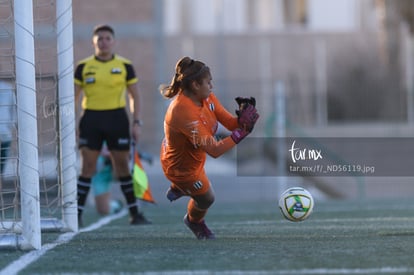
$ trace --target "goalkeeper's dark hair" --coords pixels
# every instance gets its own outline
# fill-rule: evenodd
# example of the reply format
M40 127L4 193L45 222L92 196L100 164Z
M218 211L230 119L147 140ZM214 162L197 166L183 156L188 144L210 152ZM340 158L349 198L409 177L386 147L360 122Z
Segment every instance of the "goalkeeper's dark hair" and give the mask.
M191 84L195 81L201 83L204 78L210 76L210 69L203 62L191 59L190 57L183 57L176 63L175 70L175 74L171 81L169 85L161 85L159 89L162 95L167 98L172 98L178 94L182 90L191 90Z
M110 26L105 24L103 25L98 25L94 27L93 31L93 35L97 35L99 33L97 32L103 31L107 31L111 33L113 37L115 34L114 29Z

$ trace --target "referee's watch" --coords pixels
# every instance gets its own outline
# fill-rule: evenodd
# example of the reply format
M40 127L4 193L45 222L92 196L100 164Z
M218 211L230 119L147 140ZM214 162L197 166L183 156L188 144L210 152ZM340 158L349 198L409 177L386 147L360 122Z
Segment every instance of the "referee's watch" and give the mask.
M142 126L143 124L141 120L137 119L133 120L133 125L135 125L135 124L139 126Z

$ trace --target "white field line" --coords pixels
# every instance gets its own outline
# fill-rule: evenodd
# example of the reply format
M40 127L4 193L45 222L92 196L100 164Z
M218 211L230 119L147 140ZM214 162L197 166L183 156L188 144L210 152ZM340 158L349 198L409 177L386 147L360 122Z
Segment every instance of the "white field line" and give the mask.
M338 274L406 274L414 274L414 268L406 267L379 267L377 268L359 268L349 269L345 268L335 269L322 268L308 269L277 270L269 271L256 271L252 270L248 271L235 270L223 271L215 271L214 274L231 275L266 275L270 274L279 275L303 275L307 274L311 275ZM30 264L34 262L48 251L59 245L67 243L80 232L89 232L98 229L112 221L121 218L127 214L127 210L125 209L119 213L101 219L97 222L87 227L82 229L78 232L71 232L60 235L55 242L43 245L41 249L29 252L10 264L0 271L0 275L14 275L25 268ZM154 271L143 272L137 274L150 275L162 275L166 274L177 275L206 275L213 274L208 270L198 270L190 271L184 270L178 271L163 271L162 272ZM350 220L360 220L358 219L347 219ZM66 273L69 274L76 274L74 273ZM109 275L111 273L105 273Z
M67 243L73 239L78 233L92 231L98 229L114 220L118 219L124 216L128 213L127 209L123 209L123 210L116 214L104 217L97 222L85 228L83 228L77 232L71 232L65 233L61 235L52 243L42 245L42 248L39 250L34 250L27 253L22 256L18 259L14 261L0 271L0 275L12 275L16 274L38 259L48 251L54 248L59 245Z
M403 273L411 274L414 272L414 268L400 267L383 267L379 268L374 268L348 269L344 268L338 269L329 269L325 268L309 269L276 270L270 271L253 271L255 270L247 271L236 270L232 271L216 271L212 272L207 270L187 271L186 270L178 271L164 271L160 272L156 271L152 272L150 271L148 272L138 273L144 275L162 275L166 274L173 275L208 275L212 274L223 275L321 275L328 274L332 275L339 274L394 274L405 274Z
M363 220L365 222L382 222L401 221L399 222L408 221L414 221L414 217L374 217L368 218L364 217L356 218L336 218L318 219L314 219L311 217L306 220L300 223L305 223L308 221L315 223L327 224L339 222L342 223L337 226L342 226L343 223L355 222L359 222ZM246 221L232 222L232 224L240 225L244 225L246 224L251 225L272 224L276 222L281 222L285 223L296 224L283 218L280 213L280 216L276 215L274 220L256 220Z

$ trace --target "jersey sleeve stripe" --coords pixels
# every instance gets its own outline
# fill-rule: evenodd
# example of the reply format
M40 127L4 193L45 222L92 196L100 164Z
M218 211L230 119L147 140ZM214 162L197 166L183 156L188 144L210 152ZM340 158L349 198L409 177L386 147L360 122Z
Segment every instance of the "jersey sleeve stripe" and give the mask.
M135 73L134 66L133 68L132 64L126 63L124 63L124 65L126 69L127 73L126 78L128 84L132 84L137 82L138 80Z
M83 80L82 72L85 65L85 63L80 63L76 68L74 78L75 83L81 85Z

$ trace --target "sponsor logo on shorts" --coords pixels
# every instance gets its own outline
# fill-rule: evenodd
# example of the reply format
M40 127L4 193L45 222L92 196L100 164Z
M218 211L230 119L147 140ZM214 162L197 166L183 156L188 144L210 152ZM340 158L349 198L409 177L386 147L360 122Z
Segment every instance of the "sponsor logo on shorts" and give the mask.
M125 138L119 138L118 140L118 144L121 145L128 144L129 143L129 139Z

